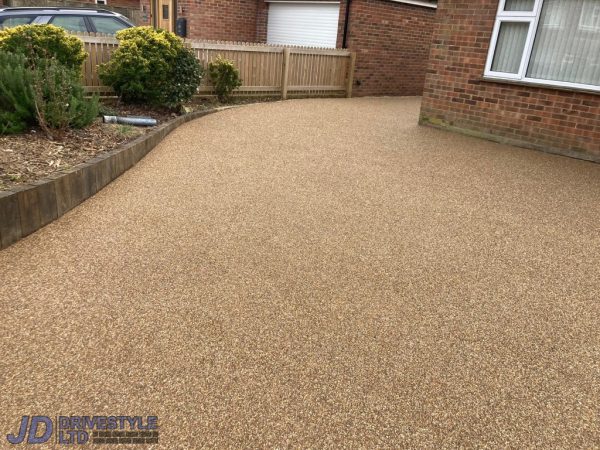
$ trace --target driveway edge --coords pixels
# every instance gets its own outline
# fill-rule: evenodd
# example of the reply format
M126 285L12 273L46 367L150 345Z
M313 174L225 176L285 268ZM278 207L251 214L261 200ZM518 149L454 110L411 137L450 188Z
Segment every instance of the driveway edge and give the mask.
M8 190L0 192L0 250L6 248L21 239L47 225L95 194L142 159L171 132L186 122L217 112L234 107L230 106L194 112L178 117L160 126L155 130L136 139L115 150L98 155L90 160L66 170L56 172L43 179Z

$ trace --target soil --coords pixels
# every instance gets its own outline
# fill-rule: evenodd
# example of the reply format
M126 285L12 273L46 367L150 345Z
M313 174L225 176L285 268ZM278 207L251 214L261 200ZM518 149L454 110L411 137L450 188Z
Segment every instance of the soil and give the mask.
M0 191L9 189L24 183L29 183L43 178L59 170L64 170L86 161L101 153L113 150L145 133L157 127L140 128L124 125L104 124L99 117L92 125L80 130L69 130L59 137L51 138L38 128L33 128L24 134L0 136ZM178 115L170 109L150 109L146 106L118 104L115 100L105 100L101 106L101 115L124 115L147 116L157 119L159 126L174 118ZM186 112L209 109L226 105L213 98L198 98L184 108ZM233 98L229 104L243 104L274 100L273 98Z

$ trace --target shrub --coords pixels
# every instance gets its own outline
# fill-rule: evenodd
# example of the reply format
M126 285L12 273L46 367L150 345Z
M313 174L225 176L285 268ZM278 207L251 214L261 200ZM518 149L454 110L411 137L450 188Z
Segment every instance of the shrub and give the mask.
M26 60L23 55L0 52L0 134L18 133L22 131L29 125L35 123L35 105L34 96L32 88L33 84L33 73L27 66Z
M65 66L78 71L79 70L87 55L84 50L83 43L79 38L70 35L61 28L51 25L24 25L16 27L0 30L0 50L13 53L22 53L29 61L49 59L54 59Z
M41 128L45 130L48 134L52 134L51 128L61 133L69 127L82 128L90 124L98 115L99 109L97 96L91 99L84 98L84 90L79 79L79 75L63 65L52 60L34 69L33 86L37 120Z
M201 81L203 74L202 68L190 49L186 48L182 40L172 33L150 27L135 27L118 32L116 36L119 41L119 46L112 55L109 62L99 67L99 74L102 81L113 88L118 95L126 102L138 102L173 107L191 99Z
M238 88L242 83L239 71L235 66L233 62L219 55L215 60L209 63L208 67L209 77L217 95L220 101L227 101L229 100L234 89Z
M67 127L81 128L92 122L98 113L98 99L84 99L84 91L77 73L53 59L41 61L26 59L22 54L13 54L0 51L0 134L21 132L28 126L37 124L50 135L56 130L60 133Z

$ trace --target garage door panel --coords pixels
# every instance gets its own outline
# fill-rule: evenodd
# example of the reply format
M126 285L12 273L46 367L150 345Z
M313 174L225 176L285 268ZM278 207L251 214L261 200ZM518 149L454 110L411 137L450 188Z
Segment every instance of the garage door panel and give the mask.
M339 4L281 3L270 3L269 8L267 35L267 43L276 44L325 47L336 48L339 14Z

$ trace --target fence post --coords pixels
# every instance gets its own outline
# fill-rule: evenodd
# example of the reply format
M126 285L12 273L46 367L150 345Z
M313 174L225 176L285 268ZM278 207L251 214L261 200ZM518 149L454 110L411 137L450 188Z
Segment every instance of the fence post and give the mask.
M289 64L290 58L290 49L286 47L283 51L282 75L282 98L283 100L287 99L288 83Z
M351 52L349 61L348 74L347 84L346 91L346 95L347 99L352 97L352 92L354 77L356 54L355 52Z

